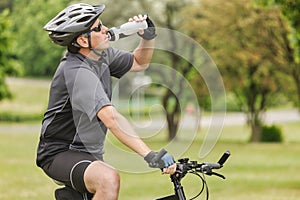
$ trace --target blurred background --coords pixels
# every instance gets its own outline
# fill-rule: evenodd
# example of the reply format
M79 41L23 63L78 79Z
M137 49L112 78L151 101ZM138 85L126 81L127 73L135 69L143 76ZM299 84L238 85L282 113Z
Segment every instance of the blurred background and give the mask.
M299 157L300 149L300 0L184 0L180 1L170 0L161 1L141 0L118 1L114 0L87 0L82 2L93 4L106 4L106 9L100 18L107 27L117 26L127 21L131 16L146 12L155 23L158 32L157 45L150 68L145 73L129 74L119 80L113 80L114 86L113 102L120 112L130 120L149 146L156 150L164 146L171 152L180 149L180 153L175 154L176 158L185 157L200 161L217 161L224 151L230 150L232 154L222 171L228 179L224 180L209 176L207 180L210 187L211 199L226 199L297 200L300 195L300 161ZM79 1L61 0L0 0L0 200L21 199L54 199L53 192L58 187L35 166L35 154L42 117L46 109L50 82L65 49L53 44L42 27L60 11L68 5ZM120 199L152 199L172 193L173 189L168 177L160 175L159 171L136 173L126 168L132 164L114 154L117 149L130 152L108 133L107 160L121 171L121 186ZM187 176L184 185L188 196L193 196L199 187L197 181ZM133 51L128 43L136 44L138 37L134 36L112 45ZM210 143L209 147L203 154L203 144ZM221 122L216 122L213 116L221 116ZM218 70L218 75L213 74L212 68ZM169 47L160 48L163 42ZM159 70L167 65L169 70ZM219 128L211 129L217 123Z

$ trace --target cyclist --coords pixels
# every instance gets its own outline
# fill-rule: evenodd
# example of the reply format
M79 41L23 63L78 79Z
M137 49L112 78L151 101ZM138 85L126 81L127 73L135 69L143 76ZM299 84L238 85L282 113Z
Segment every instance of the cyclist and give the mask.
M117 199L119 190L119 176L118 171L103 161L105 135L108 128L115 137L141 156L148 162L149 166L163 168L163 174L173 174L177 168L173 158L170 154L166 154L157 161L155 157L158 153L151 150L140 138L129 123L115 108L111 102L112 89L110 77L121 78L127 71L141 71L147 68L152 56L156 34L153 22L146 16L139 15L129 19L131 21L145 21L149 24L146 30L139 30L138 35L142 37L139 45L132 53L111 47L106 34L107 29L98 18L105 9L104 5L93 5L78 3L67 7L45 25L44 29L49 32L49 36L55 44L67 47L67 52L63 57L55 73L51 83L48 106L43 119L37 154L37 165L42 168L49 177L64 184L70 189L78 191L83 194L92 194L93 199Z

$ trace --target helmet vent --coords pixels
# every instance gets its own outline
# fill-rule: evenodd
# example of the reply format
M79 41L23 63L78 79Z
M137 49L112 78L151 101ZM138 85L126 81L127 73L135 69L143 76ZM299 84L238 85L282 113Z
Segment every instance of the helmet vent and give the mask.
M72 18L80 15L80 13L76 13L69 15L69 18Z
M72 12L82 10L82 8L76 8L72 10Z
M62 13L58 16L54 18L58 19L64 16L66 13Z
M63 23L65 22L65 20L61 20L61 21L56 22L57 27L58 26Z
M85 16L87 17L84 17L78 20L77 22L84 22L88 21L91 17L89 16Z

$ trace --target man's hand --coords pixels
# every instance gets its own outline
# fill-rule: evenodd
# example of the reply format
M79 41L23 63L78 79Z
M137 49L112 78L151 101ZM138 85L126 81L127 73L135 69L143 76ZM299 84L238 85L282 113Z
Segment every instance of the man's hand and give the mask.
M145 160L149 165L149 167L154 168L158 168L162 169L162 173L165 174L171 174L175 173L176 169L176 164L174 161L173 156L170 155L165 152L165 153L161 158L157 159L157 154L158 156L159 152L155 152L151 151L151 152L147 154L144 158Z
M176 171L176 163L173 164L166 168L163 168L162 174L174 174Z
M150 40L154 39L157 35L156 33L156 29L154 24L150 18L149 19L148 15L141 15L141 14L139 15L129 19L129 21L134 21L141 22L145 20L146 20L148 27L148 28L144 30L145 29L140 29L138 33L139 36L146 40Z

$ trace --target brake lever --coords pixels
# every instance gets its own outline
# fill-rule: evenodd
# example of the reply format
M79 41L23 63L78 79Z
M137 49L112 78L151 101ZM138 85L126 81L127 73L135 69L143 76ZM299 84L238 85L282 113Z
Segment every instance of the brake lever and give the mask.
M212 169L207 166L203 167L198 170L196 170L206 175L212 176L213 175L217 176L223 179L226 179L224 175L217 173L213 171L212 170Z
M200 172L207 175L212 175L213 171L212 170L209 166L205 165L202 166L198 169L196 171Z
M219 177L223 179L225 179L227 178L223 175L215 172L211 172L211 175L214 175Z

